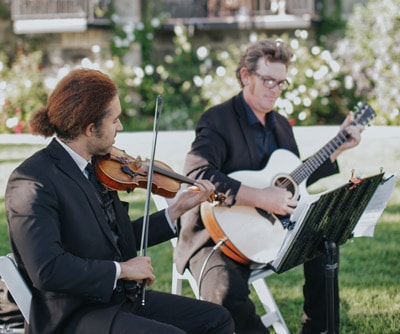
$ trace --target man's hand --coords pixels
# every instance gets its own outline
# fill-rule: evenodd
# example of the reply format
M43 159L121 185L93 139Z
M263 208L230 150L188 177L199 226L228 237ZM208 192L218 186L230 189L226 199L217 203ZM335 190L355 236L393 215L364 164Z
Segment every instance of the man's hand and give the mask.
M357 124L359 125L350 125L354 118L353 114L349 114L341 125L340 130L346 129L346 131L349 135L349 138L333 153L332 154L330 158L332 163L333 162L334 162L340 153L346 150L356 146L360 143L361 139L361 134L364 129L364 126Z
M168 213L171 221L174 221L180 217L185 212L207 200L211 197L215 190L215 186L208 180L195 180L194 185L179 191L176 196L173 202L168 208Z
M141 284L146 279L146 286L151 286L154 282L156 277L153 273L153 268L151 264L151 258L146 256L139 256L129 260L125 262L120 262L121 270L119 279L128 280L133 280Z
M287 189L274 186L270 186L263 189L259 189L251 187L246 186L242 184L236 197L236 205L240 205L256 207L268 212L271 212L279 215L283 215L292 214L294 210L298 203L297 200L293 199L293 194L289 191Z

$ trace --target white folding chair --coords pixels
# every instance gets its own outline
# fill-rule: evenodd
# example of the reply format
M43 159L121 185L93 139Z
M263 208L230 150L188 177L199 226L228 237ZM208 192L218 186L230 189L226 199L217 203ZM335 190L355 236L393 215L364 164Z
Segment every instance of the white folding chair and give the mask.
M261 320L266 327L272 326L277 334L290 334L289 330L277 305L271 293L265 280L265 278L274 273L271 269L257 269L252 271L248 283L252 285L265 311L265 314L261 316ZM199 289L196 281L188 269L187 268L182 275L177 270L174 262L172 265L172 288L171 292L175 294L182 294L182 281L187 280L196 298L199 299ZM168 207L167 199L158 195L153 195L152 198L158 210L164 209ZM177 241L175 237L174 239L171 239L172 246L175 247Z
M4 256L0 256L0 274L1 278L5 283L8 289L16 304L20 310L26 322L29 324L29 319L30 307L32 296L30 289L21 275L15 262L13 258L12 253Z
M270 269L257 269L252 271L248 283L252 285L266 313L260 317L265 326L268 327L272 326L277 334L290 334L289 330L279 309L270 291L265 279L267 277L274 273L274 271Z
M184 273L182 274L179 273L176 267L176 265L173 261L172 268L172 282L171 293L181 295L182 293L182 282L183 280L187 280L196 298L200 299L198 286L196 281L188 269L185 269ZM173 247L173 248L176 246L177 238L174 238L170 240Z

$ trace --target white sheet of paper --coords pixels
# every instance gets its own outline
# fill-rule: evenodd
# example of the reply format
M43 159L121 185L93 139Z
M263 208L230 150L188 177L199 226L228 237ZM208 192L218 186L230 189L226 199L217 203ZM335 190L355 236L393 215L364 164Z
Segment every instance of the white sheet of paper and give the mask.
M395 187L396 181L397 178L395 174L391 174L383 179L383 182L379 185L370 201L367 206L364 212L361 216L358 222L353 231L355 237L373 237L376 225L383 212L387 205L389 199Z

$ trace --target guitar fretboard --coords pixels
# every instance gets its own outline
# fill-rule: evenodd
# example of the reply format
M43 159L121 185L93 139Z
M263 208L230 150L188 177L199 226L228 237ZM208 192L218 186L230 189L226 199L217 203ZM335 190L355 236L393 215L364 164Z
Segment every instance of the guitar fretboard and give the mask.
M324 146L315 154L294 170L290 175L294 181L298 184L302 182L306 179L328 159L330 158L331 154L337 150L349 137L349 133L344 128L331 140ZM375 112L368 104L364 104L360 110L354 115L354 120L350 125L365 125L375 116Z
M331 154L335 151L346 141L349 136L345 130L343 130L331 140L316 153L293 171L290 175L297 184L299 184L305 180L328 159L330 158Z

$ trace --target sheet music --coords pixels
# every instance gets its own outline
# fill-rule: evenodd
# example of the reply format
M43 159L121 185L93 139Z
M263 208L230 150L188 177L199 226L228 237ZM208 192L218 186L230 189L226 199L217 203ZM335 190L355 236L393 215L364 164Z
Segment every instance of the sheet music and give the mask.
M355 237L373 237L376 225L383 212L387 205L389 199L395 187L397 176L392 174L384 178L382 182L378 187L370 201L367 206L363 214L360 218L353 232Z
M272 261L271 266L276 269L282 261L287 252L290 247L295 241L296 236L298 235L298 231L302 225L303 220L312 203L313 203L319 199L320 195L313 195L315 196L308 197L308 201L300 201L291 219L293 221L297 222L293 228L287 231L285 238L279 251L278 252L276 257L274 261Z
M297 236L302 225L304 219L312 204L319 200L320 196L328 192L331 190L325 190L327 191L316 194L308 194L300 200L291 218L291 222L296 222L295 226L291 229L287 231L284 241L282 243L280 250L279 250L275 259L271 264L273 268L278 267L290 246L290 245L294 243L295 239Z
M355 233L359 236L373 235L373 231L377 222L383 211L394 188L396 177L393 175L386 177L381 173L363 179L360 183L350 181L338 188L304 198L299 203L291 219L294 225L287 233L276 258L270 264L275 272L281 273L318 255L323 253L322 245L324 240L334 241L338 245L345 243Z

